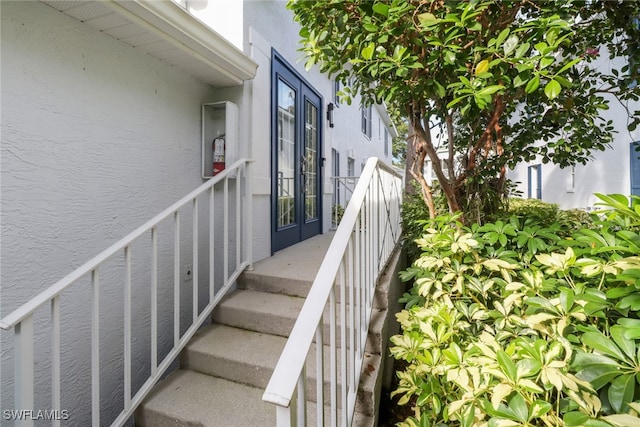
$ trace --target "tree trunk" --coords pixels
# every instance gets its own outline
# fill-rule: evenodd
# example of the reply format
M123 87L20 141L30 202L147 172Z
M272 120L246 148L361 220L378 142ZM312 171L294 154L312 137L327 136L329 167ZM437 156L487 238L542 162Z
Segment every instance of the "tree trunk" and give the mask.
M413 117L411 123L415 136L416 146L416 150L418 154L418 159L422 158L422 163L421 167L423 167L425 157L428 155L432 163L432 166L438 180L441 188L445 195L450 212L453 213L460 211L459 203L455 194L454 183L456 181L451 181L444 175L440 159L431 139L430 129L425 130L423 126L420 117ZM427 185L426 181L423 176L422 181L418 180L421 185ZM424 152L424 156L420 156L421 152Z
M413 130L411 125L409 122L408 128L407 147L405 159L405 186L404 190L405 194L410 195L416 195L416 190L410 177L413 176L412 171L414 167L416 160L416 147L414 143Z

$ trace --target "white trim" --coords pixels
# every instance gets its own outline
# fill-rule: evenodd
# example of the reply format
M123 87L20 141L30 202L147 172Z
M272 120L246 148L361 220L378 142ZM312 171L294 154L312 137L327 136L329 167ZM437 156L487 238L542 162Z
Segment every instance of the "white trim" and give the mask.
M390 116L388 112L386 104L383 102L379 104L374 105L383 121L389 130L391 139L397 137L398 133L397 129Z
M100 2L98 4L117 14L146 32L164 41L182 53L173 60L167 55L162 56L146 51L144 46L133 46L171 65L186 71L203 81L218 87L241 85L243 81L251 79L256 75L257 64L235 46L173 1L109 0ZM64 13L77 20L73 15L73 10L84 4L96 2L78 1L72 3L40 0L44 3ZM91 21L81 22L93 27ZM96 28L106 34L109 32Z

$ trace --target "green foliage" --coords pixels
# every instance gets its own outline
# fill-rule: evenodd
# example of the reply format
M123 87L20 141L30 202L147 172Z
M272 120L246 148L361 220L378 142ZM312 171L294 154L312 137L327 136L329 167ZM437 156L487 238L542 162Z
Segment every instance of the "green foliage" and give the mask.
M629 198L620 194L605 195L596 193L596 196L604 202L596 204L605 208L599 212L606 215L607 220L615 223L622 227L636 229L640 228L640 196L632 195Z
M428 221L425 219L430 217L427 208L421 198L415 195L404 196L402 207L402 227L404 238L404 244L408 257L412 260L418 257L420 250L415 242L422 234L424 226Z
M396 128L398 133L398 136L392 138L392 148L393 164L398 167L404 167L406 162L407 146L408 129L407 122L399 119L395 117Z
M331 214L332 226L337 227L339 224L344 214L345 209L342 205L338 204L336 204L332 206L332 212Z
M632 82L640 80L640 29L633 17L640 16L640 2L580 1L542 1L354 0L300 1L290 0L288 6L302 27L301 34L307 69L314 66L346 83L343 96L349 102L354 93L361 95L365 104L382 101L408 119L416 153L427 153L452 211L472 212L484 221L483 211L494 214L504 193L506 168L537 157L544 163L552 162L564 166L588 161L592 152L606 149L612 140L613 124L600 115L614 97L625 105L640 99L640 87ZM443 128L444 144L431 140L430 131L434 125ZM640 123L640 111L629 110L628 125L630 131ZM593 66L595 60L617 58L630 61L607 61L608 67ZM450 162L452 174L444 173L441 160ZM438 148L447 149L443 159L439 158ZM413 170L417 173L425 164L418 164ZM490 189L492 197L484 198Z
M529 199L513 198L509 200L508 209L508 213L523 219L529 219L530 221L542 226L549 226L554 223L555 223L558 217L559 207L557 204L550 203L535 199Z
M592 228L594 225L590 215L586 212L578 209L564 210L560 210L557 204L545 202L536 199L509 198L506 214L515 216L522 220L531 222L543 227L549 227L553 224L557 224L560 232L570 230L574 230L580 228Z
M416 245L415 240L422 236L425 226L433 223L428 220L429 214L427 207L420 196L416 195L405 195L402 206L402 227L404 238L404 244L408 257L412 260L418 257L421 252L420 248ZM441 208L446 207L446 202L441 196L441 194L436 184L434 197L436 205Z
M600 196L608 214L590 224L591 228L569 229L570 224L580 225L585 218L570 213L567 220L556 206L527 201L512 205L514 215L484 225L462 226L457 217L443 216L423 223L423 235L415 240L422 253L401 275L401 279L413 283L412 289L403 297L407 307L397 315L403 333L391 338L393 356L408 363L407 369L398 373L400 404L413 404L415 415L404 421L401 426L640 426L640 232L635 221L640 212L630 200L614 196ZM551 221L560 217L565 219L565 225Z

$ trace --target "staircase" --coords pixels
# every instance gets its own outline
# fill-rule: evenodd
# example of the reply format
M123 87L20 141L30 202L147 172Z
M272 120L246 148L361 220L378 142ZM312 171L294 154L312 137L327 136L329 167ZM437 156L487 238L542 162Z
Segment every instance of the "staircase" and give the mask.
M179 426L219 426L223 427L276 426L276 407L262 401L262 395L280 355L333 235L330 233L313 238L279 252L272 257L256 263L253 271L245 271L238 281L238 288L216 307L212 316L213 323L199 330L181 354L179 368L157 384L137 411L135 418L136 425L150 427ZM374 426L377 419L377 414L386 342L385 336L388 295L383 286L379 285L367 345L365 362L356 405L355 426ZM308 424L316 425L316 408L308 404ZM315 378L307 386L312 397L315 392ZM314 365L314 361L309 360L310 367Z

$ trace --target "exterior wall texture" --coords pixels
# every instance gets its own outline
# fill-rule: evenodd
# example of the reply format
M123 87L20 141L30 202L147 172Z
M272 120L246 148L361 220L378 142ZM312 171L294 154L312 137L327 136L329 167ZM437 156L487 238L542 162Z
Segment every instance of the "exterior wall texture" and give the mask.
M217 89L68 17L41 2L0 2L2 73L0 169L0 317L5 316L201 184L201 104L228 100L239 106L238 157L253 157L254 261L270 255L270 168L271 48L276 49L322 96L323 118L328 103L333 101L333 82L316 70L306 73L298 57L298 27L282 1L247 1L242 8L233 7L233 20L242 12L244 33L230 35L259 66L256 78L240 87ZM91 285L84 278L62 294L62 409L69 411L71 424L81 425L90 419ZM100 305L101 367L102 417L103 424L109 424L122 407L123 261L119 256L108 262L113 271L101 277ZM391 138L387 157L384 153L383 121L377 108L372 109L372 138L365 137L360 130L361 115L357 98L352 106L342 105L334 111L334 129L323 119L324 232L331 226L331 148L341 151L341 174L346 175L348 153L353 153L356 177L360 172L360 165L371 155L391 161ZM172 291L173 249L171 222L160 226L159 311L159 361L166 355L173 341ZM36 315L35 409L49 409L50 350L49 307L44 307ZM133 392L149 375L150 310L137 308L133 315ZM148 242L141 239L133 245L133 307L149 307ZM0 331L0 408L13 408L13 338L11 332ZM215 29L216 21L206 22L212 7L219 23L226 2L188 2L194 13ZM185 285L181 301L182 317L187 319L191 313L189 285ZM181 242L181 269L189 265L191 241ZM182 236L190 236L191 225L186 218L181 223ZM206 249L201 249L201 257L206 259ZM207 270L200 268L202 280ZM207 289L206 279L199 284Z
M1 2L2 106L1 185L1 226L0 313L4 316L201 184L201 104L215 100L215 90L187 75L83 25L38 2ZM62 369L70 374L62 379L62 405L76 421L90 419L88 401L90 306L90 286L85 280L62 294ZM103 401L104 421L122 405L121 376L112 372L122 372L122 292L118 272L101 280L101 358L103 365L102 391L112 398ZM149 313L138 311L134 316L134 390L148 374ZM2 332L1 408L12 408L13 378L12 333ZM36 408L50 409L47 384L50 377L48 359L36 360ZM36 351L47 355L50 343L46 306L36 318ZM161 281L172 276L169 227L160 233ZM171 342L172 318L161 314L158 327L170 335L159 339L161 359ZM148 299L148 288L141 286L133 290L134 302ZM160 307L170 313L170 293L158 295ZM185 242L183 256L186 263L190 245ZM142 277L142 273L134 263L134 277ZM143 265L145 260L136 257L134 245L134 262ZM186 235L190 225L186 220L182 226Z
M562 169L552 164L541 164L541 186L542 200L553 203L557 203L563 209L577 208L582 209L592 209L599 200L595 197L594 193L610 194L615 193L630 195L630 144L640 140L640 128L631 133L627 129L627 113L622 105L616 100L610 97L609 102L610 109L602 112L602 116L608 120L612 120L616 132L610 148L602 152L594 152L591 160L585 165L577 164L574 169L570 168ZM526 198L528 194L528 167L539 164L539 160L526 164L522 164L508 173L508 178L517 183L517 190ZM611 68L611 61L606 53L601 53L602 57L598 62L598 66L604 68ZM640 108L640 103L629 103L628 107L631 111ZM612 61L621 61L624 59L619 58Z
M270 200L270 163L264 160L270 158L270 146L271 49L274 49L323 96L322 114L325 119L328 103L333 102L334 85L332 81L315 67L306 72L299 50L299 25L294 21L292 13L285 6L285 1L275 1L245 1L244 11L245 21L245 52L259 65L257 75L250 84L252 112L248 118L252 130L251 143L251 157L259 161L255 164L254 205L259 212L269 212ZM355 98L351 106L344 104L334 110L334 128L329 127L328 120L323 120L323 156L325 160L323 171L323 230L327 232L331 224L330 218L332 186L330 178L332 169L331 148L339 150L341 163L340 170L345 176L347 169L347 154L352 152L356 165L355 176L359 176L362 164L371 156L378 157L391 164L391 134L389 138L388 156L384 154L384 131L379 129L379 125L385 126L377 108L372 108L372 138L365 137L360 128L361 119L360 100ZM270 254L270 219L267 215L254 220L254 233L256 244L253 251L257 260Z

